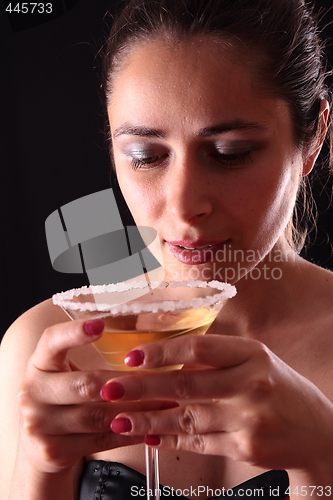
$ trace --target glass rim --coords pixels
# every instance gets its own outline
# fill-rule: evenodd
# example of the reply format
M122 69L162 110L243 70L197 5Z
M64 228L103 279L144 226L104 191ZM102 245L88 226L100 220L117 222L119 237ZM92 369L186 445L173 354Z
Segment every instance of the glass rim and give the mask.
M119 315L139 314L143 312L154 313L161 311L164 312L172 312L190 308L209 307L233 297L236 295L236 289L233 285L215 280L209 282L196 280L186 281L156 282L158 281L142 281L130 280L132 281L105 285L92 285L57 293L52 296L53 304L61 307L67 311L108 313L106 314ZM148 288L150 284L154 290L170 287L175 288L187 287L190 288L205 288L209 287L219 290L219 293L202 297L196 297L191 299L169 300L165 300L149 302L140 302L139 297L137 302L125 303L114 305L105 303L87 302L73 302L72 299L81 295L92 295L105 293L124 292L135 289L141 289Z

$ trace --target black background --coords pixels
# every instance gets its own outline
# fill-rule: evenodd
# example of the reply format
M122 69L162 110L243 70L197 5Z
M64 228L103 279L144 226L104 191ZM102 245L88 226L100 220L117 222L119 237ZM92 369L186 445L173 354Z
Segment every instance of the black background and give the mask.
M103 137L102 107L99 96L100 86L100 58L98 53L107 32L107 26L111 26L111 17L104 14L117 2L110 0L53 0L53 15L6 14L5 8L9 2L0 0L0 124L1 128L0 171L0 221L1 225L0 248L0 269L1 309L0 336L14 319L30 307L59 291L87 284L84 275L62 274L53 270L49 258L45 235L45 221L49 214L63 205L81 197L110 187L110 164ZM320 183L315 184L314 191L319 211L324 212L319 218L316 242L311 244L306 253L307 258L333 270L332 250L328 240L333 212L329 206L332 181L328 181L324 194ZM316 8L330 7L331 1L316 1ZM121 203L121 213L124 223L128 222L128 214ZM332 11L324 17L323 24L327 24L333 17ZM333 34L332 26L325 29L327 37Z

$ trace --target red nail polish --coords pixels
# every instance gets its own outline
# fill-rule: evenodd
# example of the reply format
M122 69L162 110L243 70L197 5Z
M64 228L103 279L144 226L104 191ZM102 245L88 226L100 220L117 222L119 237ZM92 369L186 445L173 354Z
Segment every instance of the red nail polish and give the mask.
M89 320L84 323L83 328L84 331L87 335L96 336L102 333L104 329L104 322L100 319L95 319L93 320Z
M159 435L149 435L145 436L145 443L150 446L155 446L155 447L160 445L161 441L161 439Z
M111 424L111 428L113 432L118 433L123 433L130 432L132 429L132 425L131 420L125 417L119 417L121 418L114 419Z
M125 359L125 364L130 367L137 367L143 364L145 356L143 351L139 350L134 350L127 354L127 355Z
M120 383L116 382L109 382L104 385L101 390L100 394L103 400L106 401L110 401L117 400L122 398L124 394L124 388Z

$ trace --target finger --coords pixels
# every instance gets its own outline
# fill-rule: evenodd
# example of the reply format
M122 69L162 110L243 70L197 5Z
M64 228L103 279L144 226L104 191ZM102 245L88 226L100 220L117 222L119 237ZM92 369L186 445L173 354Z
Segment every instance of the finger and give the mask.
M18 396L18 401L22 407L32 401L47 405L72 405L76 404L98 402L102 401L101 390L105 383L109 380L111 375L116 377L121 375L125 378L124 372L115 372L107 370L84 371L64 372L49 372L40 370L37 379L35 375L31 381L29 377L21 386Z
M204 434L188 435L189 434L167 435L147 435L145 438L145 444L162 449L181 451L179 450L209 455L222 455L239 462L245 462L250 463L255 466L263 467L269 469L282 469L287 468L287 462L291 464L296 462L290 460L286 453L285 441L280 439L272 445L270 436L264 441L252 440L246 431L241 430L234 432L216 432Z
M111 423L120 412L145 411L161 410L165 406L165 402L157 401L152 402L126 403L121 404L113 403L108 404L102 403L95 403L80 405L54 406L51 411L49 405L40 406L37 413L29 411L23 412L22 419L25 432L31 435L56 435L85 434L107 432L111 430Z
M73 321L54 325L45 330L39 341L35 351L31 359L31 363L39 370L52 371L62 371L64 368L63 364L68 350L75 347L87 344L92 342L102 335L104 325L103 320L80 321Z
M102 398L106 401L128 401L161 399L181 401L192 400L224 399L239 395L244 395L248 391L260 390L261 384L260 377L263 377L262 386L264 391L265 378L261 373L253 374L252 365L243 365L220 370L215 369L185 370L187 369L155 373L145 372L112 379L105 384L101 391Z
M52 405L77 405L96 402L107 401L102 395L102 390L110 379L111 374L116 377L122 375L121 379L124 379L131 374L124 375L124 372L116 372L105 370L96 370L94 371L60 372L54 373L44 372L40 372L37 380L32 383L28 380L21 385L17 398L21 408L32 406L39 404L47 406ZM162 400L159 397L152 399Z
M145 437L145 442L147 445L156 447L159 449L163 449L181 451L179 450L209 455L220 455L223 451L223 455L239 461L246 461L248 457L248 453L247 450L241 447L235 438L235 434L231 432L217 432L215 433L193 435L149 435Z
M202 336L190 335L139 346L135 351L131 351L125 358L125 363L131 367L139 367L145 369L151 369L179 364L203 366L218 368L225 368L235 366L245 362L254 354L259 347L260 343L252 339L222 335L207 335Z
M241 428L240 415L240 410L231 404L209 403L211 404L192 404L180 406L171 410L165 411L144 411L140 412L124 411L118 415L112 422L111 427L114 432L130 435L152 435L175 434L187 434L192 435L212 433L217 431L224 432L235 432Z
M76 404L98 402L102 401L100 393L102 388L106 381L110 379L110 374L117 373L103 370L97 370L93 371L81 371L53 373L43 372L39 374L37 385L29 385L27 389L30 395L33 390L33 399L48 405L72 405ZM19 395L19 401L22 402L22 395L23 389Z

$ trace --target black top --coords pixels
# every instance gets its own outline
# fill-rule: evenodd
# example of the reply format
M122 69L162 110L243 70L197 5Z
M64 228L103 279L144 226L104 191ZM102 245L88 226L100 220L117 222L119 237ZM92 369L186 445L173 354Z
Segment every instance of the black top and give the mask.
M142 474L124 465L114 462L94 461L90 461L85 464L81 479L80 494L79 500L123 500L146 499L146 477ZM287 472L283 470L272 470L255 477L229 490L223 489L218 490L206 489L206 495L213 495L209 497L216 500L228 498L234 500L284 500L288 495L289 480ZM191 494L185 491L175 490L171 488L160 485L160 499L179 499L183 500L188 498L181 493ZM193 489L192 496L198 494L198 490Z

